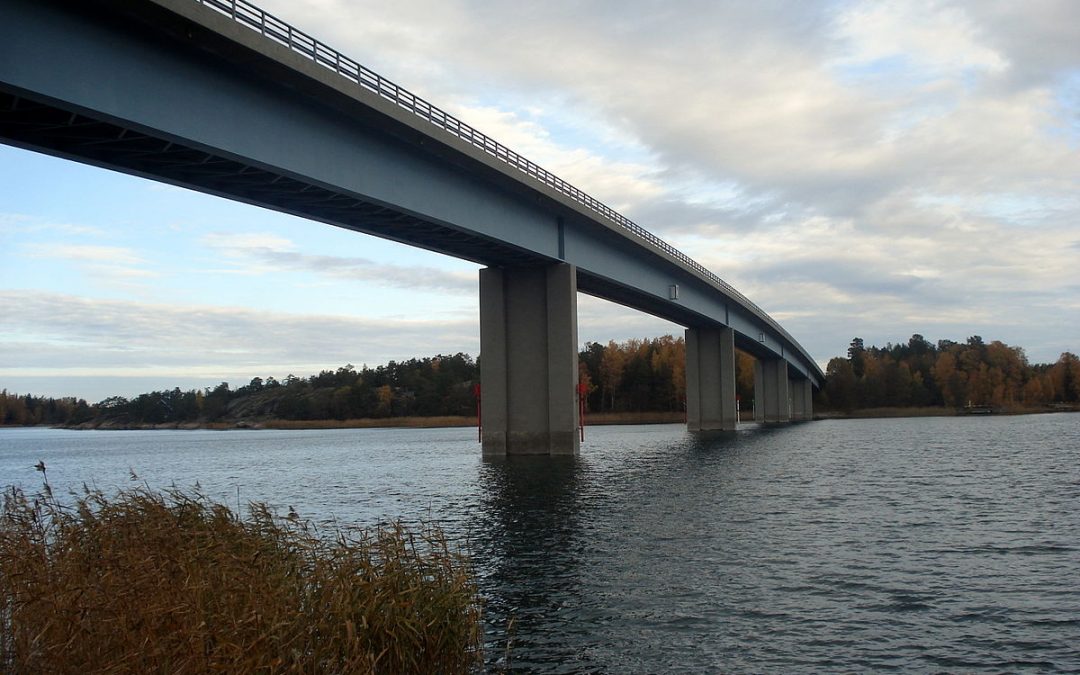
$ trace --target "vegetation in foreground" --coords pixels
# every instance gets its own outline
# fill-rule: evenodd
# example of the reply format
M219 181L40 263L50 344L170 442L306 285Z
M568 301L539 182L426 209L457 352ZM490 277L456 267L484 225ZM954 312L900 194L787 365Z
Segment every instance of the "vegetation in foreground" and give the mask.
M6 489L0 522L0 671L27 673L459 673L474 670L482 659L479 599L467 563L436 530L413 533L398 524L363 532L338 532L331 541L319 537L299 518L276 518L264 504L252 504L249 518L243 521L226 506L175 490L161 494L142 489L121 492L113 498L89 491L67 508L54 499L46 486L45 495L32 498L15 488Z

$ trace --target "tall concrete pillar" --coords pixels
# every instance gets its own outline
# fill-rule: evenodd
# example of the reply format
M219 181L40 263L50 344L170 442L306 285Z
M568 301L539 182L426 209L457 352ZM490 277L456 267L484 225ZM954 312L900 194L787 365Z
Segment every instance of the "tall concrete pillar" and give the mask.
M813 384L811 384L809 379L802 380L802 414L806 420L813 420Z
M805 380L793 379L789 379L788 385L790 394L791 408L791 421L801 421L805 419L805 401L802 395L802 382Z
M789 381L791 390L792 410L792 420L813 420L812 403L813 388L809 379L793 379Z
M754 397L753 416L756 423L764 423L764 389L765 389L762 363L760 359L755 359L754 364Z
M771 423L788 422L790 418L790 400L788 384L787 362L783 359L758 359L759 368L755 370L755 398L762 417L760 421Z
M574 454L578 452L577 362L576 269L567 263L547 266L512 268L485 268L480 271L482 449L485 455L532 454Z
M734 334L732 328L719 326L686 329L686 384L687 426L690 431L735 430L737 425Z

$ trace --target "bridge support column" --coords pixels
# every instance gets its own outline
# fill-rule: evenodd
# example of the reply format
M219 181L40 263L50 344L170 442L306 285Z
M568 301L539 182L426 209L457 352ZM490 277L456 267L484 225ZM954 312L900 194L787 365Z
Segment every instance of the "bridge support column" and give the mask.
M791 407L791 421L801 421L805 419L805 401L802 394L801 380L791 378L788 383L790 395Z
M731 328L719 326L686 329L686 388L687 426L690 431L735 430L737 426L734 333Z
M802 396L804 401L803 410L805 420L810 421L814 419L813 414L813 385L809 379L802 380Z
M758 359L755 368L755 421L767 423L779 423L791 421L790 411L791 407L788 382L787 363L784 359Z
M482 449L485 456L517 454L575 454L579 451L577 393L577 362L576 269L570 264L556 264L548 266L513 268L485 268L480 271Z
M812 386L809 379L791 379L789 382L791 392L792 412L791 416L793 420L803 421L813 419L812 406Z

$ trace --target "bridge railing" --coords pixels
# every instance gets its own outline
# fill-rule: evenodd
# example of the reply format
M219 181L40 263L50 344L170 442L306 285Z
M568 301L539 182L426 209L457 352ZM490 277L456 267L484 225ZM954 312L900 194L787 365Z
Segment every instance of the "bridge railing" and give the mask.
M739 291L702 265L657 236L591 196L448 113L349 58L318 40L259 8L246 0L193 0L219 12L269 39L279 43L427 121L533 178L629 231L703 276L737 299L763 321L794 345L798 344L775 320Z

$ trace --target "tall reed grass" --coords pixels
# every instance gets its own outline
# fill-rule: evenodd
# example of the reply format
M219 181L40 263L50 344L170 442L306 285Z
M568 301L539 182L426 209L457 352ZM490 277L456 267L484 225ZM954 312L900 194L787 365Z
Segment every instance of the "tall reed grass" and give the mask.
M296 517L278 518L265 504L252 504L247 519L196 492L127 490L111 498L90 490L65 507L46 488L45 494L31 498L15 487L5 491L0 523L0 672L26 673L459 673L475 670L482 661L479 599L468 563L436 528L413 532L396 523L368 531L340 531L325 539Z
M433 416L429 417L409 416L407 417L367 418L340 420L295 420L273 419L258 423L262 428L283 429L334 429L357 428L432 428L476 426L478 420L474 417L450 416Z

